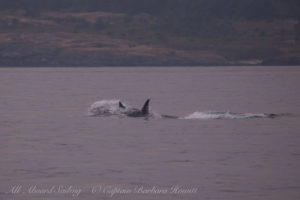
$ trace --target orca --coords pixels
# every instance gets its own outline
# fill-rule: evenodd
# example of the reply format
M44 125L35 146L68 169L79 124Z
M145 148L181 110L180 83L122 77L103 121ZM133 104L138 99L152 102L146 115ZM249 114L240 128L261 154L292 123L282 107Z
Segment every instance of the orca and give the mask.
M145 117L150 116L149 109L149 103L150 99L147 99L142 108L141 109L133 108L129 108L125 106L124 105L120 100L119 103L119 108L122 109L122 113L130 117Z

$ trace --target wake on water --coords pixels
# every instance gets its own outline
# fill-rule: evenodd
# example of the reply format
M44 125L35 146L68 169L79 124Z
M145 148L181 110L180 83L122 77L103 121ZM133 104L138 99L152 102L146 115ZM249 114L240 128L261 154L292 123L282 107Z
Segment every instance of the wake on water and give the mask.
M187 116L183 117L178 117L166 115L161 115L154 111L150 109L148 118L149 117L156 118L165 118L186 119L239 119L260 118L274 118L281 115L272 114L258 113L255 114L251 113L243 113L221 112L210 111L204 112L195 112ZM90 117L91 116L114 116L112 115L121 116L125 116L126 109L130 109L131 107L125 104L126 108L124 111L124 109L119 107L119 100L113 99L111 100L105 100L94 102L90 107L88 111Z
M195 112L188 116L184 117L184 119L238 119L257 118L273 118L277 116L274 114L269 114L259 113L255 114L251 113L240 113L222 112L217 112L210 111L206 112Z

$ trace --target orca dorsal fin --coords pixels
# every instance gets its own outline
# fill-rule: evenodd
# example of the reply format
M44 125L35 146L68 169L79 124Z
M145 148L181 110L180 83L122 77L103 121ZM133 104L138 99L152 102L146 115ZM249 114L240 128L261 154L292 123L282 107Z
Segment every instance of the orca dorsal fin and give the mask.
M123 102L119 101L119 107L125 109L125 106L121 103Z
M147 99L143 106L141 110L144 115L149 113L149 103L150 99Z

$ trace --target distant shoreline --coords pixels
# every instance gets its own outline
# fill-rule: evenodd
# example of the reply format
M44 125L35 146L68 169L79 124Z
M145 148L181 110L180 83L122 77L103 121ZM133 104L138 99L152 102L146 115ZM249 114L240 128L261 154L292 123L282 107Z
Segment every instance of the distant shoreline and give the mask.
M0 67L16 66L21 67L33 67L88 66L92 67L107 66L242 66L295 66L300 65L300 42L297 35L297 28L300 21L291 19L267 21L265 20L249 21L231 20L227 19L226 23L221 20L215 22L222 25L231 24L235 31L229 35L222 32L203 34L181 34L173 31L167 30L159 25L159 18L151 15L139 14L133 16L123 13L101 12L45 12L36 17L32 17L16 11L4 12L3 10L0 14Z
M0 66L0 68L149 68L147 67L156 68L178 68L185 67L189 68L216 67L225 67L223 68L232 67L300 67L300 64L296 65L138 65L140 66L134 65L116 65L112 66L106 65L108 66L103 65L95 66L70 66L72 65L66 66L68 65L62 66L64 65L58 66Z

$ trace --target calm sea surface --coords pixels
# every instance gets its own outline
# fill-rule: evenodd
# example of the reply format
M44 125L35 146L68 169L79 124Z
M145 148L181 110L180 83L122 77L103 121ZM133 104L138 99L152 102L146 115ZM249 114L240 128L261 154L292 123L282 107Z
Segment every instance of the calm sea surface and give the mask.
M95 200L106 199L127 200L154 199L171 200L175 199L248 200L256 199L267 200L300 200L300 67L193 67L159 68L141 68L0 68L0 200L37 200L44 199L51 200L70 199ZM273 118L215 119L207 118L195 119L133 118L121 116L97 117L89 116L88 109L94 102L106 100L111 101L119 99L126 103L139 108L150 97L151 110L161 114L175 115L183 118L193 113L209 111L237 113L272 113L283 116Z

